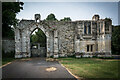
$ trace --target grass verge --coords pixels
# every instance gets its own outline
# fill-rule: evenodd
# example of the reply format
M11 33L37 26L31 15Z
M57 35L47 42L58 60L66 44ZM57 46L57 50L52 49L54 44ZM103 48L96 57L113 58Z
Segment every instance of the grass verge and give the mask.
M82 58L78 59L74 58L59 58L60 62L74 74L77 76L85 78L118 78L118 65L120 62L119 60L108 59L107 61L107 59L103 60L105 59L91 58Z

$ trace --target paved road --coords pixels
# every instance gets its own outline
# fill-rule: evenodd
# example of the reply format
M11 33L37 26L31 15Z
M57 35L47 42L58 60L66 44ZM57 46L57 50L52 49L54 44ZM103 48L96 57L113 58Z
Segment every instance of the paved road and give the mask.
M57 62L56 61L52 62L47 62L46 63L45 58L33 58L30 60L17 60L10 64L2 68L2 74L3 80L7 78L18 78L16 79L20 78L24 78L21 80L26 79L24 80L29 79L31 80L32 78L33 80L42 78L43 79L54 79L54 80L58 79L63 80L63 79L68 80L77 80L70 74L69 73L69 72ZM58 69L55 71L50 72L46 71L47 70L45 69L50 67L54 67Z

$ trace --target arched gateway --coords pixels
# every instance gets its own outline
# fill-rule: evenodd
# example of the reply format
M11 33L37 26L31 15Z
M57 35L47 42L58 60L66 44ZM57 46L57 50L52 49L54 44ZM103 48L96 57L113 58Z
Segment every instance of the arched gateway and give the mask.
M83 57L87 57L91 56L95 54L95 55L104 54L111 54L111 24L112 24L111 20L102 19L96 18L98 15L93 16L93 19L91 20L72 21L45 21L40 20L40 14L35 14L35 20L21 20L17 26L15 28L15 58L30 57L31 57L30 42L30 35L36 28L40 28L44 33L46 35L47 41L46 45L47 47L47 57L53 56L54 57L59 57L57 56L65 57L69 55L74 55L75 53L78 55L82 53Z
M31 55L30 46L30 36L33 31L37 28L39 28L43 31L47 38L47 46L46 44L47 48L47 54L46 56L48 57L52 55L54 54L52 53L56 53L56 57L58 53L58 49L56 45L58 44L57 41L57 30L55 30L55 27L53 28L49 26L48 25L48 24L43 21L40 21L40 18L38 23L37 19L39 18L39 14L37 15L35 15L35 20L21 20L17 26L16 28L15 26L15 49L16 55L15 53L15 58L28 57L32 56ZM55 49L53 48L56 47ZM57 42L54 42L55 41Z

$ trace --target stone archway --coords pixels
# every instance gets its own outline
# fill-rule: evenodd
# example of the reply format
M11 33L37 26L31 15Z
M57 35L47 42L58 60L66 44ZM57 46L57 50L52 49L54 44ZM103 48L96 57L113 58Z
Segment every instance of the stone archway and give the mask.
M31 57L30 44L30 36L33 30L37 29L35 28L40 28L44 33L45 34L47 39L46 41L47 51L47 55L46 55L47 57L54 56L54 54L57 55L58 53L58 49L57 45L58 47L57 34L57 30L51 29L50 28L47 24L42 21L36 22L36 20L21 20L17 26L15 28L15 53L16 51L15 56L15 58L30 57Z
M34 29L32 33L30 35L30 47L31 53L31 57L44 57L48 56L46 55L47 51L47 46L46 41L47 43L46 39L47 40L46 36L43 31L39 28L35 28L37 29Z
M31 38L32 33L36 30L41 30L43 32L44 35L46 37L44 41L46 42L44 44L46 45L44 47L43 46L41 47L41 43L36 43L36 42L35 43L31 42L31 39L30 40L29 42L30 42L30 45L29 46L30 46L30 54L31 54L31 57L46 57L48 55L46 54L47 52L46 48L47 48L47 38L49 37L49 35L47 35L49 33L45 32L44 28L42 30L41 25L38 25L38 26L35 25L35 26L32 25L31 27L32 29L30 30L29 38ZM37 44L37 48L33 48L32 45L34 45ZM35 26L37 26L35 27Z

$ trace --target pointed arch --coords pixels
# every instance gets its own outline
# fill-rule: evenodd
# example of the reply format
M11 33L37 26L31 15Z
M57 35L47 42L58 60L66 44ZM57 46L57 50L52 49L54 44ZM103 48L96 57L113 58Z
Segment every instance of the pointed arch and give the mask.
M25 24L26 23L25 25L24 23L23 25L23 21L21 21L18 26L19 30L18 28L19 31L17 31L17 28L15 32L16 32L16 36L20 37L16 39L16 41L15 45L16 51L15 58L30 57L31 57L31 49L30 40L30 36L34 30L38 29L42 29L40 30L45 34L46 38L46 45L47 51L46 55L47 57L55 55L53 54L54 52L54 47L53 49L54 43L54 38L51 37L53 37L53 33L49 30L48 26L43 25L39 23L36 23L32 21L29 23L27 22L29 21L24 21ZM22 32L19 32L20 31Z

